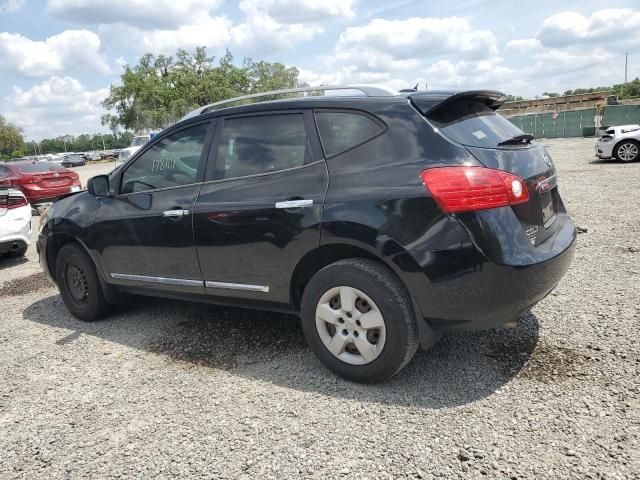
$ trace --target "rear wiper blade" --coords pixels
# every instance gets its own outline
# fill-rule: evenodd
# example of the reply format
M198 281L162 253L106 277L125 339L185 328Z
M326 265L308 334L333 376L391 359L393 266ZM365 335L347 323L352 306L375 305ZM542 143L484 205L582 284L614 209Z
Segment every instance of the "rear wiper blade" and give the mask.
M497 146L512 145L517 145L528 144L536 138L530 134L522 134L512 137L513 138L498 143Z

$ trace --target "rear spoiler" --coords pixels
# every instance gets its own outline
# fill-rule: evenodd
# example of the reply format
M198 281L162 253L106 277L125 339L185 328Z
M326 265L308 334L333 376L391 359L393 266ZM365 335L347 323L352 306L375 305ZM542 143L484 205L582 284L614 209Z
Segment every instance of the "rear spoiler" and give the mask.
M459 100L475 100L484 103L489 107L494 110L498 109L506 100L506 95L502 92L490 90L471 90L460 92L441 92L437 91L429 92L420 92L411 94L408 97L413 104L422 114L426 116L433 113L437 110L444 108Z

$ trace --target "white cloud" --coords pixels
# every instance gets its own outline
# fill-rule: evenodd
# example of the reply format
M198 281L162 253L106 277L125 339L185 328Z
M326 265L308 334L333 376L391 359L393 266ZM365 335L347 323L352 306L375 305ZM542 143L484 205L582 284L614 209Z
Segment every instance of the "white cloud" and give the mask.
M124 24L143 29L174 29L203 17L209 17L210 12L220 6L221 0L79 0L47 0L47 10L64 19L85 24Z
M231 31L233 43L242 53L251 56L267 55L276 52L295 48L299 43L307 41L319 33L323 31L322 27L302 24L280 24L272 18L266 15L254 15L245 22L234 27Z
M425 17L414 17L404 20L397 20L375 19L366 25L357 27L349 27L340 35L336 47L336 52L353 52L354 57L358 55L359 50L364 48L390 55L397 59L420 59L438 56L444 54L455 54L475 58L485 58L497 54L496 42L493 33L487 30L473 30L467 19L456 17L445 17L441 18Z
M227 45L230 39L231 23L226 17L204 17L198 19L193 23L183 25L174 30L159 30L147 31L132 30L127 39L138 38L141 43L137 44L145 51L173 54L179 48L192 49L204 45L211 48L220 49Z
M104 88L93 91L86 89L78 80L71 77L53 76L27 90L16 86L12 88L11 94L6 97L6 115L8 119L23 129L27 137L39 139L52 137L64 134L78 134L90 132L105 131L106 129L100 125L100 118L104 111L101 105L102 100L108 95L109 89Z
M17 11L21 9L24 5L26 0L6 0L0 4L0 13L12 13Z
M349 18L355 16L354 4L354 0L325 0L321 1L315 0L243 0L239 6L240 10L244 12L247 16L264 15L268 16L279 22L286 23L314 23L337 17L345 17Z
M517 39L506 42L506 47L508 50L520 53L528 53L534 51L539 50L543 47L540 42L537 38L527 38L523 39Z
M110 70L107 63L100 53L100 38L94 33L87 30L68 30L56 35L49 37L43 41L34 41L19 34L0 33L0 69L7 71L15 71L25 76L45 76L69 70L89 70L107 74Z
M640 12L625 8L619 9L609 8L594 12L588 17L576 12L567 11L555 14L544 20L538 33L537 37L545 47L563 47L584 44L595 44L607 42L622 42L628 44L637 44L640 39Z

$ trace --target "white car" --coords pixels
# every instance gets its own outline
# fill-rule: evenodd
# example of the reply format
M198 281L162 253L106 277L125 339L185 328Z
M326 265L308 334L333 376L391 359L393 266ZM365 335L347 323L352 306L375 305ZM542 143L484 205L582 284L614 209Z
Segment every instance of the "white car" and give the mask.
M118 163L120 164L125 162L141 148L145 144L151 139L151 135L140 135L133 138L130 146L120 151L118 158Z
M603 159L608 159L613 158L625 162L631 162L640 159L640 125L624 125L620 126L613 126L606 129L603 134L598 140L596 146L596 157Z
M13 189L0 190L0 255L6 254L16 257L23 256L26 252L30 242L32 229L31 222L31 207L23 193L19 190Z

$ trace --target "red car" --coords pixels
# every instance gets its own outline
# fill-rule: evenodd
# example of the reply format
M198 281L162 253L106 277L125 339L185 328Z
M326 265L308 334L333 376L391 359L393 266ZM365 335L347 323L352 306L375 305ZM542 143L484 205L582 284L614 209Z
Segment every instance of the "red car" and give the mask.
M31 204L36 204L51 201L65 194L81 190L80 178L78 174L70 170L50 162L42 161L17 161L0 163L0 187L13 186L21 190Z

